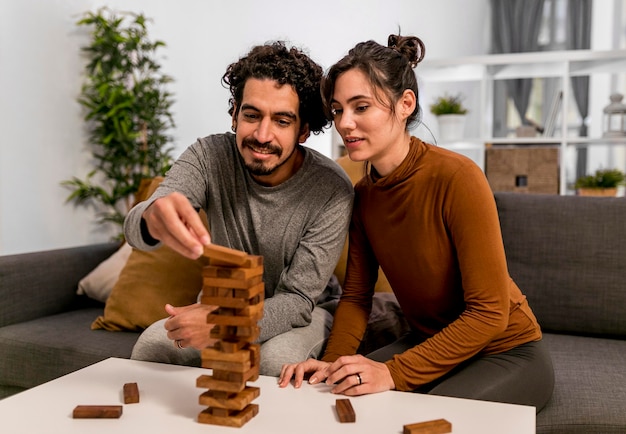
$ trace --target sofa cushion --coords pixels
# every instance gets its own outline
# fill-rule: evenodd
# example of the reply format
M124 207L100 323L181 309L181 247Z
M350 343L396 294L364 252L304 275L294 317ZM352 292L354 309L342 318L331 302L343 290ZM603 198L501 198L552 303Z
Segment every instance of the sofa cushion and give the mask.
M77 294L82 295L84 294L93 299L104 303L106 302L114 286L132 251L132 247L127 243L123 243L123 245L112 255L100 264L86 276L79 281Z
M2 353L0 360L0 384L16 387L29 388L82 368L110 357L129 358L134 344L139 336L139 333L111 333L103 330L93 331L89 327L94 317L102 313L102 308L80 309L12 325L0 328L0 346Z
M622 198L602 198L532 194L495 193L510 274L526 296L544 331L553 331L600 335L626 336L626 281L624 271L626 267L626 201Z
M583 434L596 433L608 434L613 433L623 433L626 426L626 413L623 408L626 398L626 342L622 340L545 333L543 338L550 352L555 370L555 385L553 395L546 407L537 415L536 424L538 434L553 433Z
M199 293L202 287L202 266L208 264L206 259L202 257L197 260L192 260L184 257L166 246L152 251L133 250L112 291L105 305L104 314L95 319L92 325L92 329L104 329L110 331L141 331L156 321L168 316L164 308L166 302L175 306L189 305L196 302Z

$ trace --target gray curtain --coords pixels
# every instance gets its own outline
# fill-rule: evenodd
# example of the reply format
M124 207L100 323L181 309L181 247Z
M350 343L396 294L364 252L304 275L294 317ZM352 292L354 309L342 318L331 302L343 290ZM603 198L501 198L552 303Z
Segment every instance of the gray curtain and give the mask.
M491 0L492 14L492 48L494 53L512 53L538 51L538 36L543 12L544 0ZM525 117L528 106L532 83L532 79L514 79L506 81L507 90L513 101L523 123L527 123Z
M567 49L589 49L591 36L591 0L569 0L568 4L567 21ZM589 96L589 76L571 77L574 98L582 120L580 128L580 136L587 136L587 129L584 120L588 116Z
M568 49L589 49L591 37L591 0L569 0L568 5L566 35ZM585 120L588 115L589 101L589 76L571 77L574 99L581 118L581 124L579 130L579 136L584 137L588 135L587 128ZM586 175L587 157L587 147L577 148L576 178Z

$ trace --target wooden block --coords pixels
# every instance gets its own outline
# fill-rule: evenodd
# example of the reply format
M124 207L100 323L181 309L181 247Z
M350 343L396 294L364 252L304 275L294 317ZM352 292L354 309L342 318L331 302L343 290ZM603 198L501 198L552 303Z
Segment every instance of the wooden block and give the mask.
M79 405L74 408L73 413L73 418L120 418L122 414L123 408L121 405Z
M202 360L211 360L229 362L245 362L250 360L250 350L242 350L232 353L223 352L218 349L212 348L206 348L201 351L201 356Z
M345 423L355 422L356 418L353 408L349 399L336 399L336 411L340 422Z
M229 371L223 370L213 369L212 374L213 379L220 381L224 381L236 383L245 383L250 380L254 377L258 378L259 372L259 366L252 366L248 371L244 372L239 372Z
M237 267L242 268L254 268L263 265L263 256L248 255L242 264ZM233 267L233 264L213 258L209 258L209 265L215 266L226 267Z
M237 289L237 288L233 290L233 297L238 298L252 299L252 298L257 296L264 297L264 283L262 282L257 285L246 289Z
M228 392L224 391L211 390L204 393L210 393L212 397L216 399L223 400L227 400L232 398L238 395L237 393ZM208 406L212 406L212 404L203 404ZM240 392L241 393L245 392L245 388L244 391Z
M249 327L216 325L211 330L210 337L214 339L220 339L224 343L220 345L220 349L225 352L229 352L225 349L225 345L230 345L235 341L240 341L244 344L249 342L253 342L257 340L260 334L260 328L256 325Z
M231 296L226 297L212 296L208 296L204 295L204 289L201 298L201 304L234 308L243 309L250 305L250 301L246 299L242 298L235 298Z
M263 281L263 275L258 275L245 279L224 278L212 277L203 277L203 286L212 287L217 287L233 289L248 289L254 286Z
M262 301L253 305L249 305L244 308L240 309L235 308L235 316L245 316L259 319L262 318L263 314L264 302Z
M203 286L202 291L202 296L213 297L219 297L230 298L234 297L234 290L230 288Z
M232 362L216 360L202 358L201 365L204 368L227 371L244 373L248 371L251 367L250 359L240 362Z
M235 352L245 347L248 343L244 341L237 339L229 340L231 339L220 339L214 346L214 348L218 349L223 352Z
M250 362L252 366L258 366L261 362L261 344L251 344L247 347L250 352Z
M248 349L250 350L251 358L251 364L253 368L258 368L260 365L260 344L250 344ZM257 375L254 375L247 380L253 382L257 380L258 380L258 372L257 370Z
M403 434L443 434L452 432L452 428L451 423L444 419L435 420L412 424L404 425L403 428Z
M252 327L256 325L258 321L262 316L262 311L254 317L248 316L226 315L221 313L211 313L207 314L207 323L216 325L235 326Z
M235 335L238 339L245 340L250 342L255 341L258 337L260 333L260 328L256 325L249 327L238 326L236 327L231 327L234 331Z
M196 383L196 387L206 389L213 389L221 391L232 392L238 393L245 389L245 382L235 383L228 382L224 381L214 380L211 376L207 375L202 375L197 378Z
M228 265L241 266L245 263L248 256L246 252L241 251L214 244L210 244L204 247L204 251L203 256L207 257L210 259L215 260Z
M263 302L264 298L264 294L258 294L249 299L249 305L255 305L259 303Z
M229 417L230 415L230 410L222 408L215 407L211 407L207 409L211 415L221 417Z
M262 308L264 300L263 294L258 294L251 298L243 297L234 297L234 289L226 289L229 293L226 295L214 295L217 294L224 294L224 288L212 287L204 287L202 292L201 303L207 305L218 306L226 308L239 309L244 309L253 306L253 307Z
M127 404L135 403L139 403L139 392L137 383L126 383L123 387L124 403Z
M227 417L221 417L212 415L209 409L203 410L198 416L198 422L202 423L233 427L241 427L257 414L258 414L259 408L257 404L249 404L247 407L240 411Z
M253 268L231 267L222 267L210 265L202 267L202 275L205 277L224 278L228 278L241 280L245 280L259 275L263 275L264 269L262 265Z
M238 393L231 393L214 390L210 390L200 395L199 400L199 404L204 406L225 408L233 410L241 410L244 408L260 395L260 388L256 387L245 387L245 389Z

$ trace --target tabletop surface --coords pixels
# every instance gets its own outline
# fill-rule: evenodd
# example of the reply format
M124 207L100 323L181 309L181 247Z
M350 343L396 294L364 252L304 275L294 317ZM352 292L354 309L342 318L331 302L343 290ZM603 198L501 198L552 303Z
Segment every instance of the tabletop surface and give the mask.
M60 433L120 434L127 433L230 433L312 434L353 433L402 433L404 425L444 418L452 424L452 434L469 433L527 434L535 432L535 411L534 407L426 395L394 391L349 398L356 415L356 423L340 423L334 408L336 400L347 397L329 393L329 386L304 384L301 389L277 387L276 378L263 376L248 385L261 388L261 395L253 402L259 405L259 413L241 428L226 427L197 423L197 414L205 408L198 403L198 396L207 389L196 388L195 383L197 376L208 373L206 369L111 358L0 401L0 425L4 434ZM78 405L123 405L123 415L118 419L72 419L72 410ZM135 382L139 385L140 402L135 404L123 404L123 384Z

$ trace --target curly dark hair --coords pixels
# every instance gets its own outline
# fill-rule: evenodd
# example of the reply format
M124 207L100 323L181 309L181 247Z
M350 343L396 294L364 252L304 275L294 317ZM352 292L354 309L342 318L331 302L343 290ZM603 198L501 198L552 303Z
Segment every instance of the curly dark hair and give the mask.
M281 85L288 84L292 86L298 95L300 104L299 113L303 125L308 124L310 131L316 135L331 124L324 113L320 90L320 85L323 74L323 69L299 49L294 47L288 48L282 40L266 44L253 47L248 54L228 66L226 73L222 76L222 81L225 86L229 87L231 95L228 113L232 116L235 108L241 105L245 83L250 78L274 80Z
M361 70L368 78L373 87L383 92L390 101L384 101L381 97L380 102L386 105L393 111L394 105L406 89L412 90L419 101L417 80L413 70L423 59L425 54L425 46L421 39L415 36L403 36L391 34L388 38L388 43L386 47L371 40L359 43L344 57L331 67L322 82L322 93L326 112L329 117L336 79L343 73L354 68ZM414 110L407 120L407 129L420 121L422 114L418 103Z

